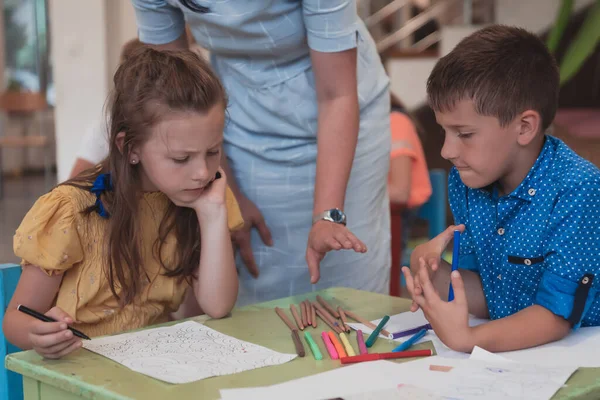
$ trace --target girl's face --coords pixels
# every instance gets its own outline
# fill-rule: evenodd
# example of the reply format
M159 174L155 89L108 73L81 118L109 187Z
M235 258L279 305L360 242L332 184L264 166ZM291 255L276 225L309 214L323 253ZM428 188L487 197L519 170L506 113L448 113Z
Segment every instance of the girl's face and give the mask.
M139 160L141 171L142 185L143 191L161 191L169 197L174 203L188 203L198 198L202 193L204 189L214 178L220 163L222 149L224 122L224 107L218 103L205 113L189 112L177 112L162 120L152 128L150 138L138 148L134 148L131 155Z

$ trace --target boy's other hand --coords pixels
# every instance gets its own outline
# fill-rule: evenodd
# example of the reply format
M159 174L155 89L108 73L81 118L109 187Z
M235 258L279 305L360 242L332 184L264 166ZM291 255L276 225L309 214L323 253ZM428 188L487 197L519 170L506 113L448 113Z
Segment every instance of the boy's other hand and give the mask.
M432 280L441 263L441 256L444 251L454 236L454 231L457 230L461 232L465 231L465 225L461 224L459 225L451 225L444 231L426 243L420 245L415 248L411 255L411 262L410 269L414 282L414 289L416 294L422 294L422 286L418 272L424 264L430 280ZM414 300L410 310L414 312L418 310L419 306Z

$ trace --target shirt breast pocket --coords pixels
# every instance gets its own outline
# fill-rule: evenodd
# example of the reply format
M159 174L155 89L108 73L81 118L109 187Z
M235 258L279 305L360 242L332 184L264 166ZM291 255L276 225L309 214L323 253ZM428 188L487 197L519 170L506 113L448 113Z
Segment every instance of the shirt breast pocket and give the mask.
M531 256L531 257L516 255L508 255L507 263L504 264L503 279L512 290L511 296L518 298L521 307L525 306L532 300L540 281L543 272L544 260L544 256Z

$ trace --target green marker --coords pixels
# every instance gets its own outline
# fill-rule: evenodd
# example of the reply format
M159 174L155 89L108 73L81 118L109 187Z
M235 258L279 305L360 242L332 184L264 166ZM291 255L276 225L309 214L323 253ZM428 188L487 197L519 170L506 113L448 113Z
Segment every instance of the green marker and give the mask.
M311 335L308 331L305 331L304 334L306 340L316 360L322 360L322 355L319 349L317 344L314 341Z
M386 324L390 318L390 317L386 315L383 318L378 325L374 331L370 335L365 343L368 348L372 347L375 342L379 336L380 332Z

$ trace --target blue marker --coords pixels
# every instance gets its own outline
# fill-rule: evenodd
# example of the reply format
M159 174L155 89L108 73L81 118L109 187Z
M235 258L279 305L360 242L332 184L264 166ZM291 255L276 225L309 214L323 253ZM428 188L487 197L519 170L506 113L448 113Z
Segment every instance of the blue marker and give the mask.
M427 329L423 329L421 330L406 341L401 344L392 350L392 352L399 352L404 351L410 348L413 344L419 340L427 333Z
M455 271L458 270L459 262L460 238L460 231L456 230L454 231L453 246L453 253L451 271ZM454 293L451 281L449 287L448 298L448 302L453 301L454 299Z

